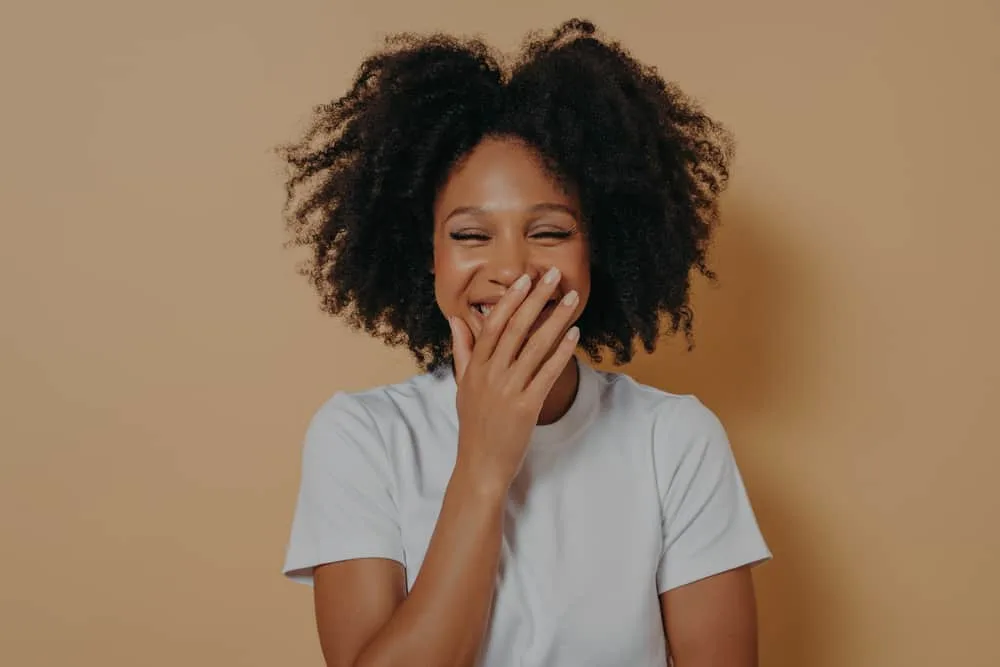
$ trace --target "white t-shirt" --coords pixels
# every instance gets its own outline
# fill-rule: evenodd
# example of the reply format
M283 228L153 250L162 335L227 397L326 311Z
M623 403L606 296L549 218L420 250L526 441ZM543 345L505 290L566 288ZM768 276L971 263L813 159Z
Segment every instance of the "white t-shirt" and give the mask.
M580 383L573 405L560 421L534 429L522 471L509 494L495 598L481 664L485 667L586 667L591 666L664 667L666 652L658 593L737 567L771 558L757 523L722 424L697 398L668 393L639 384L624 374L599 372L580 362ZM336 394L316 412L304 442L301 485L283 572L294 580L310 583L315 565L363 557L393 558L405 567L408 591L413 585L425 555L456 458L457 442L456 385L451 371L418 375L401 383L360 392Z

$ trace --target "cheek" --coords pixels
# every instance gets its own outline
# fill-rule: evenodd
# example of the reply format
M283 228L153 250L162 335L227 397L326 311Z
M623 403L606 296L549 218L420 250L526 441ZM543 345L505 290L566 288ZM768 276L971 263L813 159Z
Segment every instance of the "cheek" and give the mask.
M575 287L579 294L581 302L581 310L588 305L590 294L590 286L589 273L581 277L581 278Z
M435 249L434 264L434 284L436 300L440 309L447 315L457 312L459 301L463 298L472 270L468 262L463 260L459 253L447 248Z
M585 300L589 297L591 281L589 258L589 254L585 246L578 248L574 248L572 254L564 258L565 262L563 270L567 277L570 288L575 289L579 292L581 299Z

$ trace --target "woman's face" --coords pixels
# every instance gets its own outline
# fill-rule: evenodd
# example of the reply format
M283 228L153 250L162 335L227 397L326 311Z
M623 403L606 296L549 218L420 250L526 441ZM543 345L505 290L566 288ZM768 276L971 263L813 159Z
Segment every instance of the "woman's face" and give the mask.
M576 198L565 193L545 171L536 153L522 143L507 139L486 139L473 149L452 173L439 193L434 208L434 268L436 301L445 317L457 316L466 322L474 337L478 337L490 308L522 274L529 273L533 287L550 267L558 267L562 278L549 305L539 318L536 327L548 316L549 310L566 293L575 289L581 299L576 313L582 312L590 293L589 250L580 219L579 205Z

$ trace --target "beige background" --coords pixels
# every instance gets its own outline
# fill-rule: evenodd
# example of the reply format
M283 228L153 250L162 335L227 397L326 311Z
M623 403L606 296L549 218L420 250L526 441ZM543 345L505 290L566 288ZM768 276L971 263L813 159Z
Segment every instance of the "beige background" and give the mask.
M699 98L737 133L740 149L715 258L722 286L697 289L700 346L689 356L676 343L626 369L645 383L701 395L727 425L776 560L758 571L764 667L893 667L931 665L1000 666L1000 520L996 415L1000 398L998 229L1000 12L994 2L741 2L520 2L512 3L181 0L154 4L99 0L1 9L0 312L0 527L0 662L4 665L320 665L308 591L279 577L298 474L300 437L312 412L332 391L400 379L413 372L409 361L321 316L307 284L294 273L295 255L281 249L281 169L270 147L296 135L312 105L341 92L360 57L385 33L402 29L481 31L511 49L526 29L551 27L572 13L591 17Z

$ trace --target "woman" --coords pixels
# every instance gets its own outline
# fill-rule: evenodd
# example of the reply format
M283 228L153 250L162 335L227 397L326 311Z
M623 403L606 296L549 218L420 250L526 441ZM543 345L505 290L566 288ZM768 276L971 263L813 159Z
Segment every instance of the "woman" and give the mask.
M306 268L328 311L389 343L408 346L422 373L397 385L334 395L315 415L305 437L301 485L284 570L289 577L313 584L321 648L329 666L535 665L548 667L645 666L731 667L756 665L756 614L750 567L769 558L722 425L699 400L642 386L623 374L598 372L575 358L577 348L594 361L607 349L619 364L631 359L635 339L652 351L665 319L669 331L690 334L689 275L693 268L712 278L705 260L731 153L727 133L649 67L638 64L619 45L602 40L590 23L574 19L547 36L529 39L519 60L506 66L481 41L401 35L363 63L349 93L320 109L308 134L283 152L291 167L287 212L293 242L312 251Z

